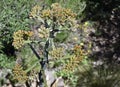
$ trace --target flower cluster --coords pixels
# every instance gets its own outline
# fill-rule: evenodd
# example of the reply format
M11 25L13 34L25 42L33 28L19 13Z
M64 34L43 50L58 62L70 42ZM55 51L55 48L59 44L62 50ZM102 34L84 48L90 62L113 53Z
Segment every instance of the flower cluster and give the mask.
M54 21L55 22L62 24L64 24L66 22L71 22L75 21L76 15L72 10L71 12L71 9L64 8L57 3L53 3L51 6L51 9L47 8L49 9L43 9L42 11L40 6L37 6L33 7L33 8L30 14L30 17L37 18L41 17L41 18L45 19L49 19Z
M58 23L65 23L67 21L71 21L72 18L73 20L76 16L77 15L70 10L72 9L67 9L62 7L57 3L55 3L51 5L51 9L52 7L51 12L51 16L49 17L54 18L55 18Z
M30 38L33 34L33 32L31 31L18 30L17 32L14 32L13 37L13 44L12 45L17 49L18 49L24 45L26 40L29 40Z
M67 72L71 71L74 71L79 65L84 58L86 54L85 55L85 50L83 49L82 48L80 45L75 45L73 50L74 54L73 55L70 59L69 61L65 66L63 70L65 70L66 72L69 71Z
M30 18L34 17L32 18L37 18L39 15L40 17L40 15L42 8L39 6L37 5L33 7L31 13L30 11L30 16L29 14Z
M42 10L41 17L44 18L50 18L51 11L49 10L51 9L45 9L47 10Z
M64 48L58 47L60 48L55 48L55 49L49 52L50 56L54 59L58 59L63 57L65 55L64 50Z
M83 50L81 45L75 45L73 51L74 51L74 55L78 58L80 58L86 54L84 53L86 53L84 49Z
M42 24L38 30L39 36L41 38L48 38L49 36L49 32L50 34L49 28L48 30L45 26L44 28L44 24L42 27Z
M67 72L72 71L76 70L74 69L77 68L79 61L76 60L78 59L74 56L72 56L69 61L69 63L68 63L64 66L63 71Z
M28 78L27 74L26 73L23 69L21 65L18 64L17 63L13 69L13 71L14 79L17 80L22 83L26 81Z

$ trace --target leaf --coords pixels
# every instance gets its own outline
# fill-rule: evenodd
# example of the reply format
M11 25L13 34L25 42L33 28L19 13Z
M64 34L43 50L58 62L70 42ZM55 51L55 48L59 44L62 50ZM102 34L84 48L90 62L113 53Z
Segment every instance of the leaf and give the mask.
M68 32L64 31L61 32L56 34L54 41L57 42L64 42L67 38L69 36Z

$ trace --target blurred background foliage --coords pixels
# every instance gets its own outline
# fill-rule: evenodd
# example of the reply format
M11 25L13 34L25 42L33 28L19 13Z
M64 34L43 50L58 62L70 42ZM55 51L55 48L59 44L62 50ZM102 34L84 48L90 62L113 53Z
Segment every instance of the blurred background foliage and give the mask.
M78 74L77 85L74 87L119 87L120 83L119 78L120 80L120 76L119 74L120 72L119 65L113 64L114 63L109 64L108 64L104 62L104 64L100 65L100 64L93 67L93 66L94 65L90 64L86 66L81 65L79 68L79 69L76 73L77 76ZM110 65L112 64L112 66Z
M84 13L86 16L83 21L89 20L94 21L95 21L97 25L96 24L96 28L95 32L92 32L89 36L91 39L93 43L93 56L91 56L98 60L101 59L106 60L110 63L111 62L115 62L119 63L120 61L119 62L120 56L120 44L119 46L120 40L119 41L120 35L120 22L119 24L120 18L120 1L118 0L96 0L98 1L94 0L87 0L87 5L85 11L84 9Z
M95 21L104 19L104 20L110 17L111 16L111 12L116 9L120 8L120 3L119 5L120 1L118 0L85 0L87 5L84 11L86 16L86 19Z

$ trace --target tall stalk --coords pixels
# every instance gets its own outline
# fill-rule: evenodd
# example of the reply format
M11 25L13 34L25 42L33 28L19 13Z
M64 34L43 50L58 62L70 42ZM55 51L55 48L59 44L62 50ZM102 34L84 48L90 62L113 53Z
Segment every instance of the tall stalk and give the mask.
M47 60L46 62L47 59L45 60L42 58L40 56L36 51L32 45L30 44L28 44L33 52L40 61L40 69L41 67L39 74L39 87L48 87L47 84L45 72L45 71L46 66L45 68L46 65ZM48 55L47 51L45 54L48 56ZM47 43L47 42L46 41L46 43Z

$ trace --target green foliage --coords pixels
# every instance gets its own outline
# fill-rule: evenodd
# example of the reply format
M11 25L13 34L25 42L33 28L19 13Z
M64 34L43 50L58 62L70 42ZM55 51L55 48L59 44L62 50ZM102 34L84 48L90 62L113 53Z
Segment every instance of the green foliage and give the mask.
M66 32L64 31L61 32L56 34L54 41L57 42L64 42L68 37L69 35L67 30Z
M76 75L74 74L76 73L70 72L69 73L64 71L59 71L61 72L57 72L56 75L61 77L65 80L65 84L69 84L70 86L71 87L75 87L77 83L78 76Z
M24 70L28 73L30 73L33 69L35 73L36 72L39 72L40 68L39 65L39 61L31 50L28 46L25 46L22 50L21 48L21 52L17 55L19 57L17 58L22 58L22 62L23 60L22 64L23 62L22 66Z
M51 4L59 1L60 0L44 0L44 3L48 5L52 5Z
M25 82L29 80L33 80L36 76L36 74L40 71L41 67L39 67L40 60L38 60L32 51L29 47L30 46L23 46L25 47L21 49L19 53L18 51L16 54L17 59L16 60L16 64L14 64L14 66L12 70L13 72L12 73L12 77L9 79L13 80L13 82L17 83L18 82L23 84Z
M8 45L12 46L11 45L13 32L20 29L27 30L30 28L31 21L29 19L29 15L28 17L30 9L32 6L33 4L34 6L34 0L29 1L25 0L0 0L0 13L1 11L0 20L0 44L1 42L3 47L4 45L4 49L7 49L9 46ZM12 48L8 48L12 50L14 49Z
M0 54L0 67L3 68L12 69L14 66L15 62L15 58L13 57L7 57L6 55L2 54Z
M29 13L31 9L31 8L34 4L35 3L34 0L29 0L31 1L25 0L0 0L0 13L1 11L0 18L0 68L7 69L13 69L13 68L15 64L15 56L14 58L15 54L14 47L12 45L12 41L13 37L12 36L15 31L20 30L29 30L30 28L30 24L32 24L32 22L29 18ZM4 80L7 77L3 77ZM2 78L1 76L0 78Z

